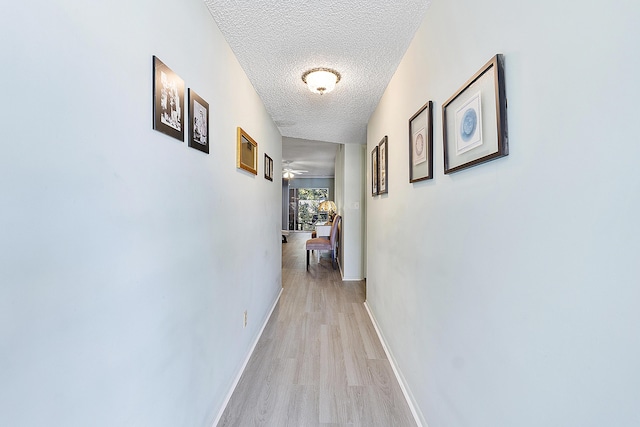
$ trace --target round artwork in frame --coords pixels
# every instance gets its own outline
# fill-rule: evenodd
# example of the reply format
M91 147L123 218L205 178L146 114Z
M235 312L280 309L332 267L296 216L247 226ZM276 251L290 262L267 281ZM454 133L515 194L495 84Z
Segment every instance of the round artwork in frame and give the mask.
M481 93L478 92L467 99L456 111L456 148L456 154L460 155L482 145L483 144L482 135L482 120L481 97Z
M478 114L474 108L469 108L464 112L460 129L460 133L461 137L465 142L470 140L474 134L477 124L478 118Z
M424 142L424 138L422 134L418 133L416 137L415 146L416 157L422 157L424 152L425 145Z

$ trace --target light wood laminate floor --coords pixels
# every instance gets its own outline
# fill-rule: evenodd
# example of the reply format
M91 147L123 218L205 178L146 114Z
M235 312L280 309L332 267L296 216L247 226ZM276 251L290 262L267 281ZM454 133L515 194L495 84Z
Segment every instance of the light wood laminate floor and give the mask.
M292 426L367 426L401 427L416 425L369 317L363 304L365 299L364 282L342 282L338 270L333 270L328 255L312 255L309 271L305 268L305 241L311 236L307 233L290 233L289 243L283 244L283 293L227 406L218 426Z

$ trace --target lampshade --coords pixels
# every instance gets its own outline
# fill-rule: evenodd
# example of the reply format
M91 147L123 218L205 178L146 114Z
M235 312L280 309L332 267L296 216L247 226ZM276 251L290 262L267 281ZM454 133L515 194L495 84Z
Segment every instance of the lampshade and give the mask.
M330 92L334 89L336 84L340 81L341 77L340 73L332 69L326 68L315 68L305 72L302 76L302 80L306 83L312 92L322 94Z
M327 212L331 214L335 213L337 210L336 204L332 201L324 201L319 204L318 209L320 211Z
M291 171L287 170L283 173L283 178L287 179L291 179L295 176L294 175Z

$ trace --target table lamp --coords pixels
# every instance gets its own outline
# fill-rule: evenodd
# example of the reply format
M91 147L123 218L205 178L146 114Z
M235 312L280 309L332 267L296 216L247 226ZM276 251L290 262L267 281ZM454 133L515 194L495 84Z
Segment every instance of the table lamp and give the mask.
M319 211L326 212L328 213L329 219L332 223L334 215L337 211L337 209L336 204L332 201L324 201L319 204L318 209Z

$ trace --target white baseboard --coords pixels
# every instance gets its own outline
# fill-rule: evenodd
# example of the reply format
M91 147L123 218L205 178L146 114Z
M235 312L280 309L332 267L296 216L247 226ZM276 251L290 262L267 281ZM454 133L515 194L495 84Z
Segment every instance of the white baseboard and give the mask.
M404 379L397 368L395 361L387 346L383 336L380 331L377 323L366 301L364 305L367 311L387 357L400 386L406 401L411 411L415 421L418 427L428 427L422 415L414 403L414 401L406 386Z
M262 335L267 324L270 319L273 312L281 296L283 289L281 288L279 293L275 301L272 306L268 315L265 321L262 326L260 331L253 343L251 348L248 354L227 395L221 408L212 425L212 427L216 427L218 424L229 402L232 395L235 390L248 363Z
M342 266L338 261L338 265L341 276L342 281L360 281L364 280L364 277L360 278L345 278L343 268L342 270Z

